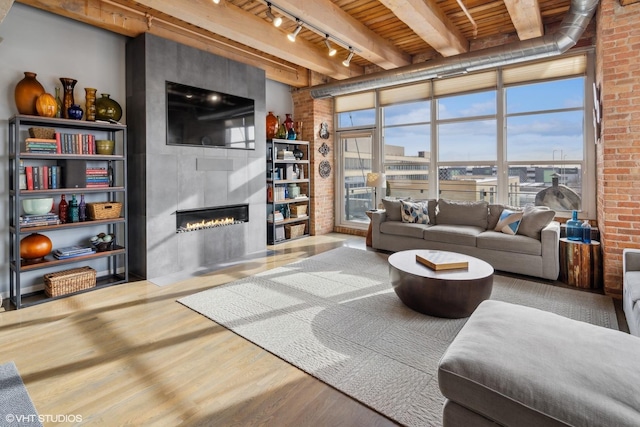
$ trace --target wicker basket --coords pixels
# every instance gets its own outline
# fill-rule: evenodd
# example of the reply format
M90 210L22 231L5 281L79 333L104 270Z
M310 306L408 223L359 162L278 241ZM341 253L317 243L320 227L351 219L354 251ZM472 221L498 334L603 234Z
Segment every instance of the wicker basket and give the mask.
M288 239L299 237L305 234L305 232L306 224L298 224L294 225L285 225L285 237Z
M301 204L299 205L291 205L291 214L298 216L298 217L306 215L307 211L307 205L305 204Z
M96 270L87 266L83 267L60 271L53 273L44 274L45 292L47 297L55 297L95 287L96 285Z
M87 213L89 218L93 220L106 219L112 219L120 217L122 206L121 202L101 202L97 203L87 203Z
M32 138L49 139L55 139L55 129L53 128L32 127L28 129L29 133L29 134Z

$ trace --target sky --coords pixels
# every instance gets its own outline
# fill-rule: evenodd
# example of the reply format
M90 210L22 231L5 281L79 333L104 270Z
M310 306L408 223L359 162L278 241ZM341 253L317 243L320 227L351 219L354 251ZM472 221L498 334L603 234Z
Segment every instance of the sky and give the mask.
M581 161L583 157L583 119L583 110L540 113L540 111L573 108L581 108L584 102L584 79L580 77L546 82L508 87L506 91L506 114L537 113L507 117L507 161L547 161L552 160ZM497 158L497 123L494 116L496 112L496 91L490 91L463 95L443 97L438 100L438 116L440 120L451 120L439 126L439 161L451 161L494 162ZM429 151L430 103L426 101L395 105L384 109L385 125L389 127L384 130L385 144L405 146L405 155L417 155L418 151ZM356 125L374 122L374 110L355 112L349 117L341 117L341 124L345 126L352 121ZM591 114L587 112L588 124L592 123Z

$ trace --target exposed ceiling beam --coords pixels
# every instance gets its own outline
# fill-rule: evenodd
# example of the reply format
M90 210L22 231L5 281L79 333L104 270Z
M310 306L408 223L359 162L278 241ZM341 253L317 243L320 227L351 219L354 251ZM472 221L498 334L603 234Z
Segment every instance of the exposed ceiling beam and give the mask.
M439 7L435 0L378 0L388 8L401 20L406 24L419 36L442 55L446 57L457 55L469 51L469 44L467 40L463 35L444 14Z
M272 4L283 8L301 20L317 28L325 31L347 43L358 50L357 55L385 69L391 69L411 64L411 56L395 47L387 40L381 37L329 0L302 1L298 0L275 0Z
M544 32L540 7L538 0L503 0L517 32L519 39L524 40L542 36Z
M109 0L65 0L63 4L58 0L18 0L18 2L125 36L134 37L146 32L218 55L260 68L264 70L267 78L295 87L305 87L309 85L308 70L302 66L287 62L218 35L183 23L170 17L152 18L146 16L146 10L139 7L131 7L119 4Z
M295 43L288 42L285 33L259 17L246 12L240 8L227 2L222 2L216 6L209 0L196 0L177 2L173 0L137 0L133 3L146 7L151 11L160 12L243 44L336 79L342 79L363 74L362 68L353 64L349 67L344 67L336 58L329 58L324 50L320 50L316 45L301 38L297 39Z
M14 2L14 0L0 0L0 23L2 22L5 17L8 13L11 7Z

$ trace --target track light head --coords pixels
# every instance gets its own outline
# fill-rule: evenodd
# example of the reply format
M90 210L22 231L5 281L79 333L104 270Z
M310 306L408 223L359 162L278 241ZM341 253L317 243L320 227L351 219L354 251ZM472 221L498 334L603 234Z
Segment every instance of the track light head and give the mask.
M216 4L216 5L220 3L220 0L212 0L213 3Z
M327 47L329 56L334 56L337 52L337 50L330 45L329 39L329 35L327 33L325 40L324 39L325 44Z
M345 67L349 67L351 59L353 58L354 54L354 52L350 46L349 49L350 52L348 56L342 63Z
M297 36L300 31L301 31L302 27L302 23L301 23L298 18L296 21L297 22L297 26L295 30L287 36L288 38L291 42L295 42Z
M266 14L266 15L272 22L275 27L279 27L282 23L282 18L280 17L276 17L272 12L271 3L267 3L268 7Z

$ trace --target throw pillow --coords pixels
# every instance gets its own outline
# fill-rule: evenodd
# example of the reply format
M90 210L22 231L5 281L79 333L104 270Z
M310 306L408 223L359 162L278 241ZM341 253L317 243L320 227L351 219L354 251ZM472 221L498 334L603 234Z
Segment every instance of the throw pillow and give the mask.
M382 198L382 202L386 211L386 216L388 221L402 221L402 217L401 213L402 207L400 199L390 199Z
M547 226L555 217L555 211L551 210L547 207L541 206L526 206L523 212L522 220L516 234L522 235L540 240L541 236L541 230Z
M402 222L408 223L427 224L429 223L428 208L427 202L410 202L402 200L401 202L402 206L401 214L402 216Z
M504 209L501 214L498 222L496 226L495 231L499 231L506 234L513 235L517 233L521 220L522 220L523 212L519 211L513 211L508 209Z

